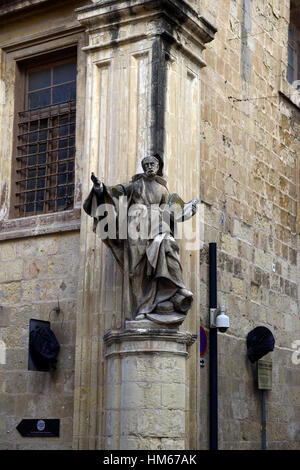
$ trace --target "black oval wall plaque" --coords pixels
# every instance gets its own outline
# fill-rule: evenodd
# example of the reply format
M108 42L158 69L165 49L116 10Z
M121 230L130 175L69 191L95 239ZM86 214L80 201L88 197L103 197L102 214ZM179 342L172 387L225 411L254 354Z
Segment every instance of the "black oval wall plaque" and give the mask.
M23 437L59 437L60 421L59 419L23 419L16 428Z

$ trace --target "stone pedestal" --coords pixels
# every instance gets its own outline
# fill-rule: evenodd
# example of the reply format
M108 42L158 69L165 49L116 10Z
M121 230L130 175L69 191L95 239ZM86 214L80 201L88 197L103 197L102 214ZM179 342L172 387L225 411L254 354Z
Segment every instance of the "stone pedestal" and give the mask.
M186 360L188 356L188 348L195 340L195 336L175 329L161 329L147 321L139 322L126 322L126 329L108 332L104 338L106 349L106 394L105 449L119 449L150 450L168 449L179 450L186 449L188 445L187 432L186 428L188 399L189 393L186 377Z

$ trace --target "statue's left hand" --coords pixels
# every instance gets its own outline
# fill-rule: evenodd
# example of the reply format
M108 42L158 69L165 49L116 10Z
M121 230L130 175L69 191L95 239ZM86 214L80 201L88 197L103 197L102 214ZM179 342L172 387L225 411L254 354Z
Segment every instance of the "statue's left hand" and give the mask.
M194 199L192 205L192 216L196 214L195 213L197 212L197 204L200 202L199 199Z

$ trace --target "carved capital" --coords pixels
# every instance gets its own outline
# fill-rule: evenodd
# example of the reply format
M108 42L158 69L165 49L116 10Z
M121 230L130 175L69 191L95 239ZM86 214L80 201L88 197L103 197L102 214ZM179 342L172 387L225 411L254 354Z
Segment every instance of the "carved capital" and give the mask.
M125 329L117 330L111 330L104 335L104 342L106 346L106 357L118 355L128 355L146 353L165 353L188 356L188 348L197 340L197 335L184 331L179 331L175 329L157 328L154 324L148 325L152 322L143 322L147 324L138 327L137 322L127 322Z

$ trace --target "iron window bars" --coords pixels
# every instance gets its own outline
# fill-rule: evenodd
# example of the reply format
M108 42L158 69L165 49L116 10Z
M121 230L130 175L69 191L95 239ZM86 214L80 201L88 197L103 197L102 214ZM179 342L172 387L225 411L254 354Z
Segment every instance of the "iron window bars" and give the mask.
M74 184L75 130L76 108L76 94L74 70L76 75L76 64L73 63L71 72L67 70L67 74L62 73L66 71L66 64L58 65L42 70L40 74L33 72L29 77L26 94L27 109L18 113L18 118L16 186L16 208L17 216L22 217L66 210L73 208Z

